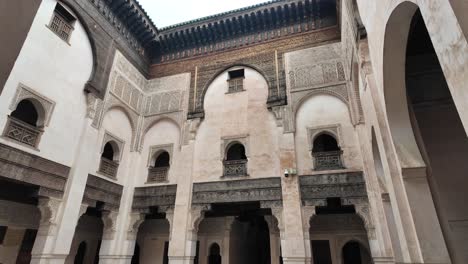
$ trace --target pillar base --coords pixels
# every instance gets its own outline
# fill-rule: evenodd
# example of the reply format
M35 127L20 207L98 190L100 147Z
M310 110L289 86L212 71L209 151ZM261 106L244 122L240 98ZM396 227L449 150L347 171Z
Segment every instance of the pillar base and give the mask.
M112 255L106 256L101 256L100 254L99 259L99 264L126 264L131 262L132 256L116 256Z
M374 257L373 260L374 264L395 264L395 259L394 261L393 257Z
M286 264L308 264L310 263L310 259L305 257L284 257L283 255L283 263Z
M193 264L194 262L195 257L193 256L169 256L169 264Z
M31 264L64 264L66 259L68 255L50 254L44 254L42 255L32 255Z

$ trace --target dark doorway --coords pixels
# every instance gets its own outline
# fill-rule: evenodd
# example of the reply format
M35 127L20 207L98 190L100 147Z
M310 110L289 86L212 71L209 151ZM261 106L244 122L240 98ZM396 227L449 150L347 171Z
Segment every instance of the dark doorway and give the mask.
M312 241L312 245L313 263L316 264L332 264L330 248L330 245L328 240L314 240Z
M362 260L361 256L360 247L359 243L355 242L348 242L343 248L343 264L362 264Z
M139 264L140 260L139 262L140 256L140 247L138 243L135 244L134 254L131 261L131 264Z
M217 243L213 243L210 247L209 252L210 253L208 259L208 264L221 264L222 260L221 262L220 248L218 244Z
M242 215L237 217L233 224L231 232L230 255L235 255L235 261L229 261L235 264L271 264L269 228L263 216L255 215Z
M86 242L82 241L79 245L77 253L75 256L74 264L85 264L84 259L85 261L86 251L87 247Z
M163 260L163 264L168 264L169 262L168 253L169 247L169 243L167 240L164 245L164 251Z
M29 264L31 261L31 254L36 236L37 234L37 230L29 229L28 228L25 232L21 245L20 250L17 257L16 264Z

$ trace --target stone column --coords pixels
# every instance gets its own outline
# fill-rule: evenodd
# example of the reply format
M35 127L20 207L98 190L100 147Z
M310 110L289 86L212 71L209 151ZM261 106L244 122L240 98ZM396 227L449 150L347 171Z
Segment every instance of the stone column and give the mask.
M230 256L230 240L232 225L235 219L235 217L225 217L224 234L222 248L221 257L222 255L222 263L225 264L229 264Z
M304 242L306 254L306 263L312 263L313 255L311 244L310 233L310 222L312 218L312 217L316 215L315 206L306 206L302 207L302 223L304 238Z
M177 190L174 210L173 221L171 228L171 241L169 244L169 264L186 264L193 263L196 251L198 224L203 216L203 209L191 207L192 189L193 182L192 177L192 173L193 159L195 144L194 140L200 121L199 119L188 120L184 129L184 144L181 148L180 154L181 174L185 175L177 180Z
M44 220L48 219L53 221L50 229L45 227L40 228L38 237L35 242L33 250L31 263L36 264L47 264L51 263L63 264L69 253L74 235L77 222L79 218L80 209L88 175L89 169L94 163L93 161L94 155L89 155L96 150L96 144L98 141L98 131L91 126L97 104L97 99L91 94L87 94L88 106L88 113L83 125L77 149L73 150L76 154L74 158L73 165L70 171L62 201L58 208L53 208L55 214L52 218L43 216ZM51 204L51 208L56 206ZM44 235L45 231L49 234Z
M5 235L3 243L0 248L0 263L16 263L16 261L21 245L25 233L25 229L20 229L9 227L8 228Z
M60 206L62 202L60 199L53 198L41 197L38 202L38 207L41 213L41 217L39 227L32 252L32 258L31 263L63 263L67 255L57 256L45 254L45 252L50 252L54 248L55 240L57 233L57 228L58 218Z
M283 259L283 263L287 264L290 263L306 263L307 259L307 255L304 240L304 236L302 222L301 202L298 177L296 176L292 176L288 178L282 177L282 188L283 194L288 194L283 196L283 208L272 208L273 214L277 219L279 223L281 239L281 246Z
M127 256L124 257L115 255L111 252L114 252L117 245L116 241L117 237L117 221L119 213L115 211L102 211L102 220L104 225L103 228L103 232L100 250L99 255L99 263L102 264L123 263L127 263L126 259L132 259Z
M278 222L277 222L275 217L271 216L265 216L265 219L267 223L269 228L270 242L270 246L271 264L280 264L279 260L281 255L281 244L280 231L278 227Z

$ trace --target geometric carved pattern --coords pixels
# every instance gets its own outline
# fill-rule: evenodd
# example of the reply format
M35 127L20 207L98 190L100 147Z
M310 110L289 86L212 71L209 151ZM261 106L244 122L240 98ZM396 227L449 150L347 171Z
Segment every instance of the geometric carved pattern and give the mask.
M326 206L326 198L339 197L346 203L352 201L352 203L357 203L360 201L367 201L367 194L366 187L362 172L349 172L345 173L336 173L319 175L301 176L299 179L302 203L306 206Z
M168 208L174 207L175 203L176 193L177 189L177 185L166 185L162 186L158 186L140 187L135 188L132 209L133 207L133 212L149 213L151 207L158 207L158 211L163 211Z
M19 142L35 148L38 144L43 130L34 126L28 124L10 116L8 116L7 123L4 132L3 136L10 138Z
M194 183L193 188L192 204L205 205L216 203L248 202L254 201L258 201L270 203L281 203L282 199L281 178L276 177L274 178L255 179L247 180L224 181L218 182Z

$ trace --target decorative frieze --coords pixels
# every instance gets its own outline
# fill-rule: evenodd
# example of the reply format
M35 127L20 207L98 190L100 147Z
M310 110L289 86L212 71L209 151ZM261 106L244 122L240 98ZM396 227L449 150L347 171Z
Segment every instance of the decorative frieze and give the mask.
M177 189L177 185L165 185L163 186L157 186L139 187L135 188L133 203L132 207L134 212L149 213L151 207L164 208L173 207L175 204L176 193Z
M92 207L95 207L97 202L103 202L104 206L103 210L113 211L117 211L119 210L121 198L123 190L123 186L96 176L92 175L88 175L88 177L86 185L83 199L83 203L87 204Z
M245 180L226 181L199 183L194 183L193 189L192 204L230 203L233 202L245 202L260 201L269 202L282 201L281 179L278 177L276 178L253 179Z
M339 197L343 200L348 199L354 199L357 201L367 201L367 193L364 178L361 172L347 172L345 173L337 173L316 175L304 176L300 176L299 181L300 185L301 197L303 205L308 206L325 206L327 198Z
M4 177L13 180L25 182L40 187L44 195L59 198L61 198L63 194L70 169L69 167L60 164L40 157L0 143L0 177Z

